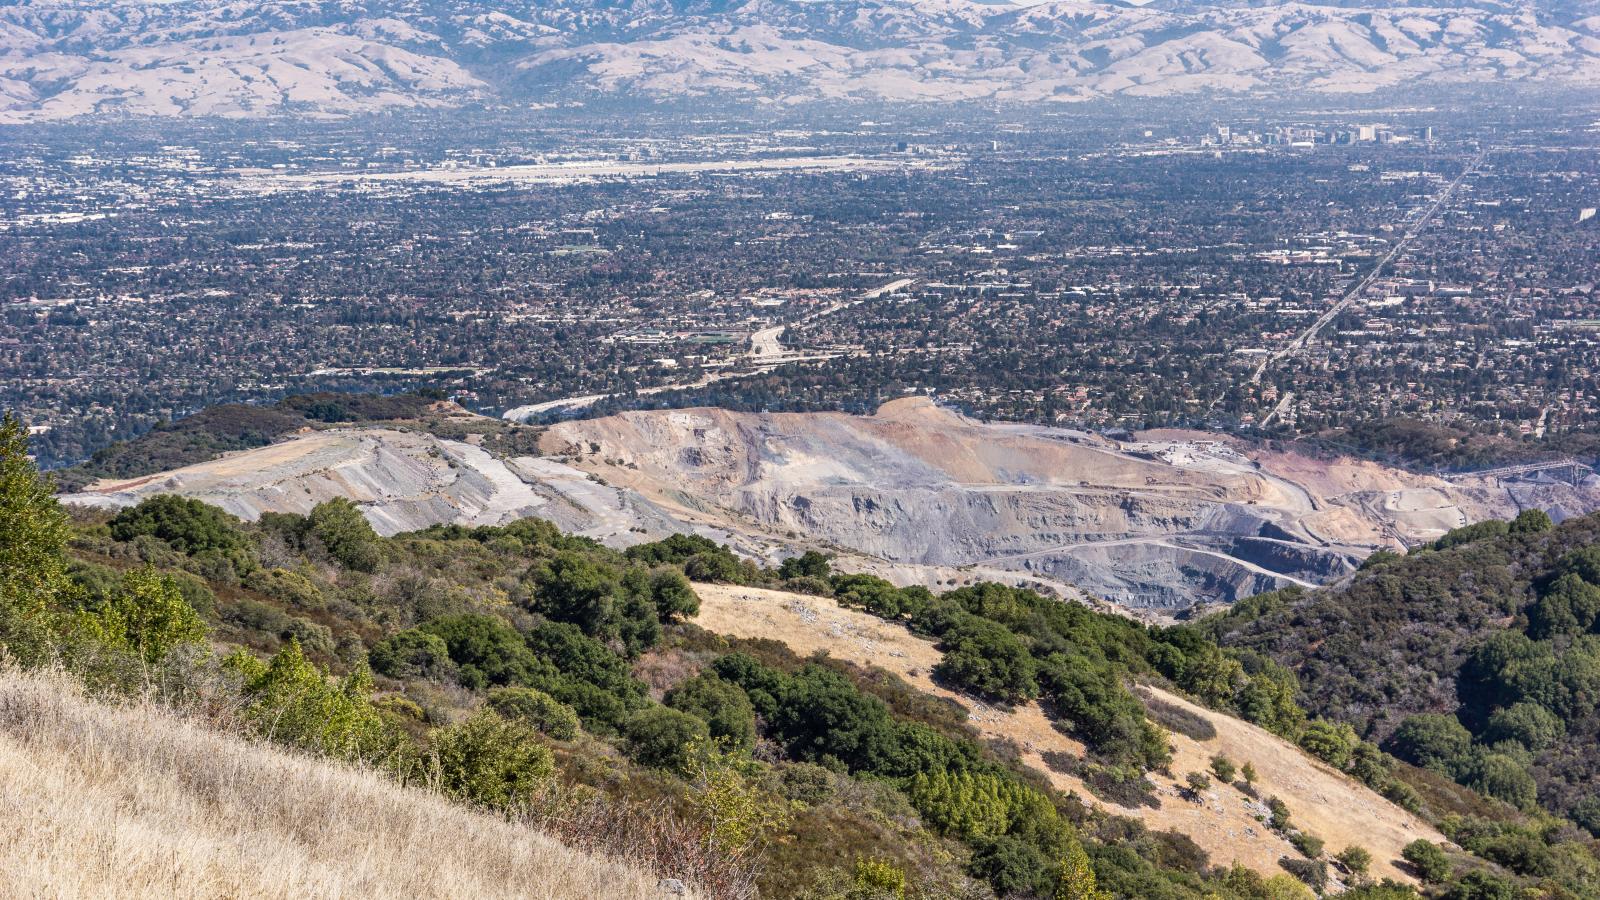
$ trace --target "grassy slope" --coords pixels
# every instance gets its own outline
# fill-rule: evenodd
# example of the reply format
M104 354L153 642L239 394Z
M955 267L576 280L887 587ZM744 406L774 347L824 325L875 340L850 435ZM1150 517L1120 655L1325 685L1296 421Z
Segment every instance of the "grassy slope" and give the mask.
M1055 786L1120 815L1137 817L1154 831L1173 829L1193 839L1218 865L1236 861L1269 875L1279 872L1278 858L1300 855L1284 840L1254 818L1261 810L1235 787L1215 784L1203 805L1180 798L1178 784L1187 772L1206 770L1213 755L1224 754L1237 763L1252 762L1259 771L1260 796L1278 796L1286 802L1299 825L1327 842L1331 853L1356 844L1373 852L1373 874L1411 882L1411 874L1398 866L1401 848L1418 837L1445 840L1434 828L1345 775L1331 769L1283 739L1248 723L1195 705L1157 688L1146 691L1212 722L1218 735L1202 742L1176 733L1169 736L1176 750L1171 777L1150 773L1160 792L1160 809L1131 809L1096 801L1080 779L1049 770L1041 755L1052 750L1082 756L1082 745L1053 728L1036 702L1009 711L987 706L935 684L929 674L941 655L932 643L899 626L862 612L841 608L831 599L740 586L696 584L702 604L696 623L722 635L780 640L801 656L822 650L836 658L887 669L920 690L954 701L969 709L970 719L984 737L1012 740L1022 749L1022 759L1047 775Z
M156 706L110 706L87 699L66 678L0 671L0 822L0 897L104 898L161 896L282 898L401 897L641 898L662 896L654 877L616 862L580 854L533 830L471 811L423 790L402 788L378 776L209 730Z

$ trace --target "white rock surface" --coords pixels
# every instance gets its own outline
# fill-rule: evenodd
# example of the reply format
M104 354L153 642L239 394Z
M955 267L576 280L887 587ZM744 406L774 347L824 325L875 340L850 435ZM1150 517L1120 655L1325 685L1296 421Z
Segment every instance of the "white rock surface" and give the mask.
M110 508L129 506L152 494L176 493L209 502L249 521L268 511L306 514L318 503L340 496L356 501L378 533L388 535L444 523L497 525L532 516L550 519L564 529L620 546L695 528L668 516L635 495L599 484L587 473L551 460L531 458L498 459L478 447L425 434L384 429L343 429L309 433L269 447L236 453L159 475L119 482L101 482L80 493L63 495L64 502ZM708 528L707 534L723 541L728 536Z

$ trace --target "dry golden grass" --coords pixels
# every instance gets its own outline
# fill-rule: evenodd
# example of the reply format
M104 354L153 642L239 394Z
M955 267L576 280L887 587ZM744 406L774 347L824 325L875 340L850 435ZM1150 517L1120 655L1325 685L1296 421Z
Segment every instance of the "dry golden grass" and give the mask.
M531 828L474 812L430 793L393 784L378 774L321 761L207 729L153 704L106 705L87 698L64 676L0 671L0 845L0 897L103 898L178 896L189 898L509 897L530 898L662 898L655 875L576 851Z

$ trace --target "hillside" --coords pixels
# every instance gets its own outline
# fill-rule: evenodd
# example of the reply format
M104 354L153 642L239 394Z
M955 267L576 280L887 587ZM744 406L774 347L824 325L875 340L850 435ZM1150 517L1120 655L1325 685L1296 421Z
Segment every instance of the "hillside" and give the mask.
M1402 849L1415 839L1445 840L1432 826L1277 736L1258 727L1196 705L1160 687L1143 687L1144 696L1179 707L1211 724L1216 734L1202 741L1177 732L1168 735L1175 749L1170 775L1151 772L1159 806L1100 801L1081 777L1054 770L1044 754L1084 755L1084 746L1056 729L1036 702L1009 709L989 705L937 683L932 674L942 655L933 643L870 614L843 608L829 599L740 586L696 585L702 604L695 622L715 632L744 638L778 640L802 656L819 653L892 672L917 688L961 705L983 738L1016 742L1024 760L1060 788L1119 815L1135 817L1153 831L1177 831L1192 839L1218 864L1237 862L1269 875L1278 871L1278 860L1296 851L1285 838L1259 822L1265 805L1231 785L1216 785L1199 804L1183 797L1182 773L1206 770L1217 754L1255 766L1259 793L1284 799L1305 830L1336 848L1361 844L1373 853L1373 875L1413 881L1400 862Z
M553 101L600 96L798 101L952 101L1070 102L1105 96L1156 97L1225 93L1287 96L1299 91L1347 94L1423 85L1522 84L1592 86L1600 75L1600 35L1593 3L1427 5L1407 2L1240 4L1176 1L1145 4L1084 0L1038 3L890 0L689 2L581 0L538 3L473 0L380 0L239 5L222 0L169 4L55 0L0 7L0 119L26 122L94 115L258 117L286 113L331 115L512 100Z
M160 492L116 511L62 509L27 458L23 427L9 417L0 426L0 649L26 667L62 666L110 699L175 705L270 746L433 791L456 812L487 811L730 900L890 897L1032 900L1059 897L1278 900L1391 873L1461 890L1583 887L1596 862L1571 829L1523 827L1520 813L1466 793L1446 798L1337 721L1310 717L1297 703L1294 675L1256 652L1222 649L1193 626L1155 626L1003 584L977 581L940 592L835 569L815 550L764 567L703 536L679 534L619 550L530 517L498 525L443 525L383 537L345 497L248 522L200 501ZM1492 816L1484 826L1513 828L1523 858L1481 846L1448 815L1464 805ZM67 720L18 727L37 756L78 730ZM340 838L344 823L323 813L295 835ZM216 762L179 769L205 775L240 763L197 738ZM289 805L300 784L268 770ZM1476 857L1431 838L1444 835L1476 852ZM107 712L114 734L138 736ZM126 758L108 769L139 772Z
M224 734L151 704L95 702L66 676L0 671L0 813L8 824L6 839L0 841L0 893L8 897L125 898L157 896L291 898L387 897L660 898L657 878L621 863L577 852L532 829L458 806L431 792L400 787L378 775Z
M1539 514L1529 514L1512 523L1490 522L1452 532L1432 547L1401 558L1376 559L1345 585L1309 593L1287 592L1255 598L1200 625L1226 645L1263 652L1297 672L1308 709L1354 723L1362 733L1402 756L1521 806L1537 803L1569 814L1600 835L1600 769L1593 751L1600 739L1600 620L1600 515L1570 520L1551 528Z

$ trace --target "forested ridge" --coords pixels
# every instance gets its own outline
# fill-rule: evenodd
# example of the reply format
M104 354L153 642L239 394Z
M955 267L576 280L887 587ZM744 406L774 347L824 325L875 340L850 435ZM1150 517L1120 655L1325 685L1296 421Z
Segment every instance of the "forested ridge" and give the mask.
M1536 509L1507 522L1489 521L1461 528L1408 555L1377 554L1344 586L1316 591L1287 590L1244 600L1229 612L1200 621L1197 627L1226 646L1262 653L1296 672L1302 701L1312 712L1351 723L1358 732L1406 761L1441 774L1521 809L1546 808L1570 818L1600 836L1600 559L1600 514L1555 524Z
M1159 629L1001 585L981 584L942 594L836 571L816 552L766 570L703 538L681 535L616 551L530 518L501 527L443 526L382 539L345 500L248 524L202 502L161 495L114 514L60 508L26 456L24 428L12 419L0 431L0 641L13 665L66 668L103 697L152 697L221 727L383 772L398 781L538 827L573 845L622 856L710 896L836 898L1285 898L1339 890L1356 897L1415 897L1414 888L1371 880L1363 847L1332 847L1293 826L1292 811L1270 796L1264 822L1299 848L1273 875L1212 860L1184 834L1155 832L1060 792L1020 761L1017 747L979 740L961 708L918 691L892 675L821 656L801 659L777 641L729 639L694 626L696 580L761 585L833 598L938 640L940 682L998 705L1036 698L1090 753L1069 761L1105 799L1154 803L1142 774L1171 765L1165 732L1197 725L1141 701L1132 686L1156 682L1265 727L1436 822L1471 810L1474 833L1515 834L1524 856L1457 837L1473 854L1418 841L1405 855L1431 897L1594 896L1596 860L1574 830L1536 810L1437 789L1427 772L1394 761L1335 717L1310 716L1295 698L1316 695L1265 652L1213 642L1209 624ZM1213 759L1209 773L1185 773L1197 795L1216 778L1252 791L1249 760Z

